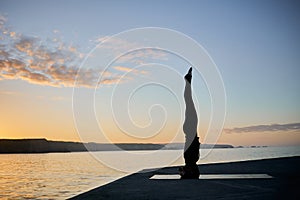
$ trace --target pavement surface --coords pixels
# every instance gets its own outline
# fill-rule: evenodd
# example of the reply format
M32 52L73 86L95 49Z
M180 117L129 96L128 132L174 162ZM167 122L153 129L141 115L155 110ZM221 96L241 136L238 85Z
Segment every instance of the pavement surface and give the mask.
M218 178L193 180L169 179L149 179L154 175L173 175L178 174L178 167L167 167L153 171L149 170L143 170L143 173L138 173L132 174L105 185L71 198L75 200L84 199L110 199L114 200L153 199L180 199L184 200L191 199L221 199L225 200L240 199L253 199L257 200L264 199L300 199L300 157L289 157L285 158L280 158L238 162L211 164L205 164L199 165L200 174L207 175L222 175ZM248 174L248 178L221 178L230 174ZM263 174L273 177L271 178L249 178L249 174Z

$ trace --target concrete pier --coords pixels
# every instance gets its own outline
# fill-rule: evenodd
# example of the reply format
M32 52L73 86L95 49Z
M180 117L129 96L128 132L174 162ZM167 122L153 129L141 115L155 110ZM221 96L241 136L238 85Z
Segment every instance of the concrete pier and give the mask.
M300 199L300 194L299 190L300 182L300 157L289 157L285 158L280 158L260 160L225 163L199 165L200 173L206 177L211 178L201 178L198 180L181 180L176 178L178 171L178 167L168 167L149 172L137 173L127 176L103 186L94 189L71 198L75 200L84 199L113 199L117 200L148 199L227 199ZM155 175L160 178L155 180Z

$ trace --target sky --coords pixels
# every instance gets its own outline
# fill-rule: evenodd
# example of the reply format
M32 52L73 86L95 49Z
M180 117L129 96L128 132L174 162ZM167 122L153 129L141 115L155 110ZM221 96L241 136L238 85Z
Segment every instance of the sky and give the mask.
M157 143L184 142L182 127L184 116L183 90L184 84L183 77L192 62L170 52L157 49L144 49L131 52L118 58L118 54L130 48L138 48L141 44L137 42L139 36L133 38L117 36L129 30L156 27L183 34L202 46L202 53L209 55L203 58L202 66L192 66L210 70L209 66L216 66L225 88L226 100L212 98L204 72L195 70L192 83L195 103L199 118L198 133L201 142L207 142L210 134L218 135L216 142L237 145L300 145L300 139L300 78L300 44L299 40L300 30L300 4L296 1L215 1L128 1L85 1L81 0L69 1L46 0L42 1L31 0L25 1L1 0L0 8L0 138L45 138L52 140L98 142L126 142ZM222 126L214 130L209 127L216 107L212 102L224 102L226 113ZM181 45L188 55L195 53L177 40L157 34L162 43L169 39L173 42L168 45ZM117 58L106 71L102 65L106 57ZM140 37L146 41L154 35L146 34ZM210 56L211 62L204 61Z

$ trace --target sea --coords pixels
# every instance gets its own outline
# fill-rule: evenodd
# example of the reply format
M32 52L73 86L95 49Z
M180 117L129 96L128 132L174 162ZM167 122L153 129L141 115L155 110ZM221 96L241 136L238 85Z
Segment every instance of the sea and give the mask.
M131 161L125 162L129 152L115 151L110 152L97 152L57 153L35 154L0 154L0 199L66 199L100 186L116 180L136 171L135 161ZM233 148L215 149L210 150L206 149L202 149L200 154L204 155L197 164L215 163L272 158L283 157L300 156L300 146L290 146L288 147ZM184 163L182 156L167 165L166 162L159 162L166 160L172 156L181 154L183 150L164 150L157 154L157 152L153 154L157 160L151 167L156 168L183 165ZM101 155L105 154L117 158L121 158L119 165L122 165L122 169L129 169L125 170L116 169L116 167L110 166L95 157L96 154ZM151 155L151 151L132 151L129 153ZM144 168L150 168L146 164ZM131 167L133 171L130 171Z

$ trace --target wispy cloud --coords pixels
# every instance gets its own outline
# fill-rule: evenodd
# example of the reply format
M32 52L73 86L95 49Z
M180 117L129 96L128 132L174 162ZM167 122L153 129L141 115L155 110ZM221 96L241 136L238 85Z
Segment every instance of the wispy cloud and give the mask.
M122 38L122 39L116 37L100 36L94 40L94 43L101 43L101 48L109 50L109 52L115 55L119 59L115 62L119 64L126 63L130 63L140 65L145 63L150 60L167 60L168 58L166 51L150 48L144 48L144 46L145 45L134 42L132 42Z
M13 96L17 95L21 95L21 93L17 93L19 92L4 90L6 91L0 91L0 95L15 95Z
M131 73L131 72L138 75L139 74L144 74L144 75L148 73L148 71L143 70L139 70L126 67L122 66L114 66L114 70L115 69L119 71L127 73Z
M24 35L11 30L6 25L6 18L0 15L0 80L11 79L20 79L35 84L37 84L58 87L95 87L95 85L109 85L117 83L123 83L132 79L129 77L122 77L122 73L126 73L125 67L120 66L113 71L102 71L92 67L90 68L78 69L86 54L82 52L76 46L67 44L56 38L49 38L44 40L39 37ZM125 48L138 46L135 44L119 39L115 39L104 47L117 54ZM160 56L150 50L143 53L139 52L140 59L151 56ZM121 57L123 63L125 61L129 62L135 60L132 54ZM146 72L135 69L132 75L142 74L146 74ZM97 83L100 74L102 77L100 83ZM104 41L104 39L98 38L96 42ZM55 34L60 31L54 30Z
M84 54L78 51L76 47L66 44L59 40L54 41L52 40L45 41L38 37L25 35L11 31L5 26L6 19L1 15L0 20L1 37L0 44L0 78L5 79L20 79L31 83L45 85L60 87L61 86L73 86L78 69L78 63L80 63L84 56Z
M55 96L50 99L53 101L68 101L72 99L61 96Z
M229 129L225 129L223 130L227 133L241 133L260 132L268 132L287 131L299 131L300 129L300 123L291 123L289 124L280 124L262 125L257 125L253 126L241 127Z

